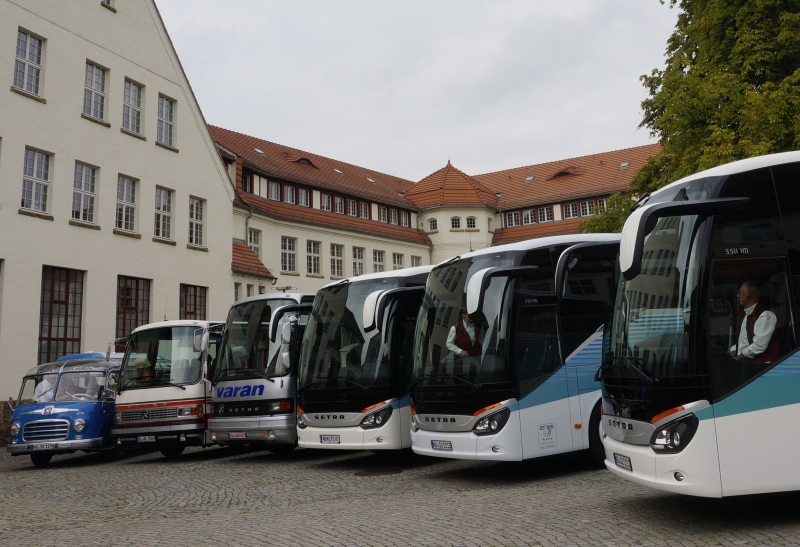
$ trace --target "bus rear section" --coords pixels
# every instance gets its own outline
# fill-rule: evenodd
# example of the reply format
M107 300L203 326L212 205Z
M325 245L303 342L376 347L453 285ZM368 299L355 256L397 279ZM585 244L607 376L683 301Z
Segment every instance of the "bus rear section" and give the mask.
M595 377L600 361L602 339L600 329L606 317L619 237L611 234L550 237L487 249L458 257L437 266L430 275L418 321L415 342L415 367L412 382L412 446L415 453L450 458L513 461L590 448L596 460L602 461L602 447L599 435L599 382Z
M431 267L425 266L362 276L326 286L318 292L302 345L298 386L298 438L300 447L357 450L394 450L410 447L410 418L408 389L413 362L413 336L425 282Z
M135 329L128 340L121 370L112 433L118 447L124 450L137 449L159 449L166 457L175 457L181 454L186 446L207 446L206 433L208 395L206 382L208 371L216 362L223 323L217 322L180 320L154 323Z

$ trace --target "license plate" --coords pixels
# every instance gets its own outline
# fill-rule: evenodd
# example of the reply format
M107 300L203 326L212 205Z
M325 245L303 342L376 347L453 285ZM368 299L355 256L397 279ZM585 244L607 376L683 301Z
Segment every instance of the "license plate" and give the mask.
M632 472L632 466L630 458L626 456L619 454L615 453L613 454L615 463L617 466Z
M28 445L28 450L32 451L37 450L43 450L54 449L58 448L58 443L38 443L34 444Z
M452 441L447 441L431 440L431 446L433 450L452 451Z
M155 436L137 436L136 441L141 443L142 442L155 442Z
M320 435L320 443L323 444L340 444L340 436L338 435Z
M246 439L246 433L244 432L229 432L228 434L228 438L231 439Z

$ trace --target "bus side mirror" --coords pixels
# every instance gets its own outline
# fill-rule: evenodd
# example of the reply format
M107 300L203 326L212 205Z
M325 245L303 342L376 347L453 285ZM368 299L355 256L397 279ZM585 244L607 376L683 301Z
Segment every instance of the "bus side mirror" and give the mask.
M193 350L196 353L203 353L207 349L209 337L209 333L204 331L204 329L198 329L194 331Z
M121 338L115 339L109 341L106 354L106 361L109 361L112 351L112 347L115 347L117 345L127 344L128 337Z
M281 327L281 344L288 344L291 342L292 326L292 322L284 322Z
M376 328L376 317L378 298L383 291L379 290L369 294L364 301L362 312L362 319L365 332L368 332Z
M103 401L114 401L116 397L116 391L109 389L101 389L98 395L98 400Z
M282 352L280 357L280 361L276 371L280 375L284 375L287 371L291 369L291 357L290 352Z
M470 315L482 310L485 293L491 282L491 277L516 277L533 274L539 267L534 265L529 266L484 268L475 273L471 278L467 286L466 301L467 313Z

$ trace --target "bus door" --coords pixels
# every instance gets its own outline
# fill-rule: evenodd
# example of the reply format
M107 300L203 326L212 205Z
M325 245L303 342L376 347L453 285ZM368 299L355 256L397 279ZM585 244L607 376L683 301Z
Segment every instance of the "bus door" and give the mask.
M283 370L288 371L296 376L299 363L300 347L313 304L293 304L277 308L273 313L271 320L272 330L270 334L271 344L270 359L267 371Z
M572 422L573 445L575 450L589 448L586 430L592 410L599 396L600 383L595 376L601 364L602 350L602 329L608 305L613 305L608 298L613 293L614 271L619 249L618 239L607 242L589 242L576 245L564 251L560 257L556 270L556 285L558 289L561 351L565 364Z
M573 450L572 429L567 375L563 363L559 341L558 320L558 304L556 295L519 290L515 296L514 354L519 388L519 406L524 459Z

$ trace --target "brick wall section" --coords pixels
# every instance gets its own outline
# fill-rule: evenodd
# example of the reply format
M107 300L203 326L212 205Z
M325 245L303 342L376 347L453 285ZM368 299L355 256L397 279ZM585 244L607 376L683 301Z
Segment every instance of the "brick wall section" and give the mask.
M2 415L0 421L0 447L4 447L8 444L10 436L10 428L12 417L12 410L7 401L1 401L0 405L2 405Z

